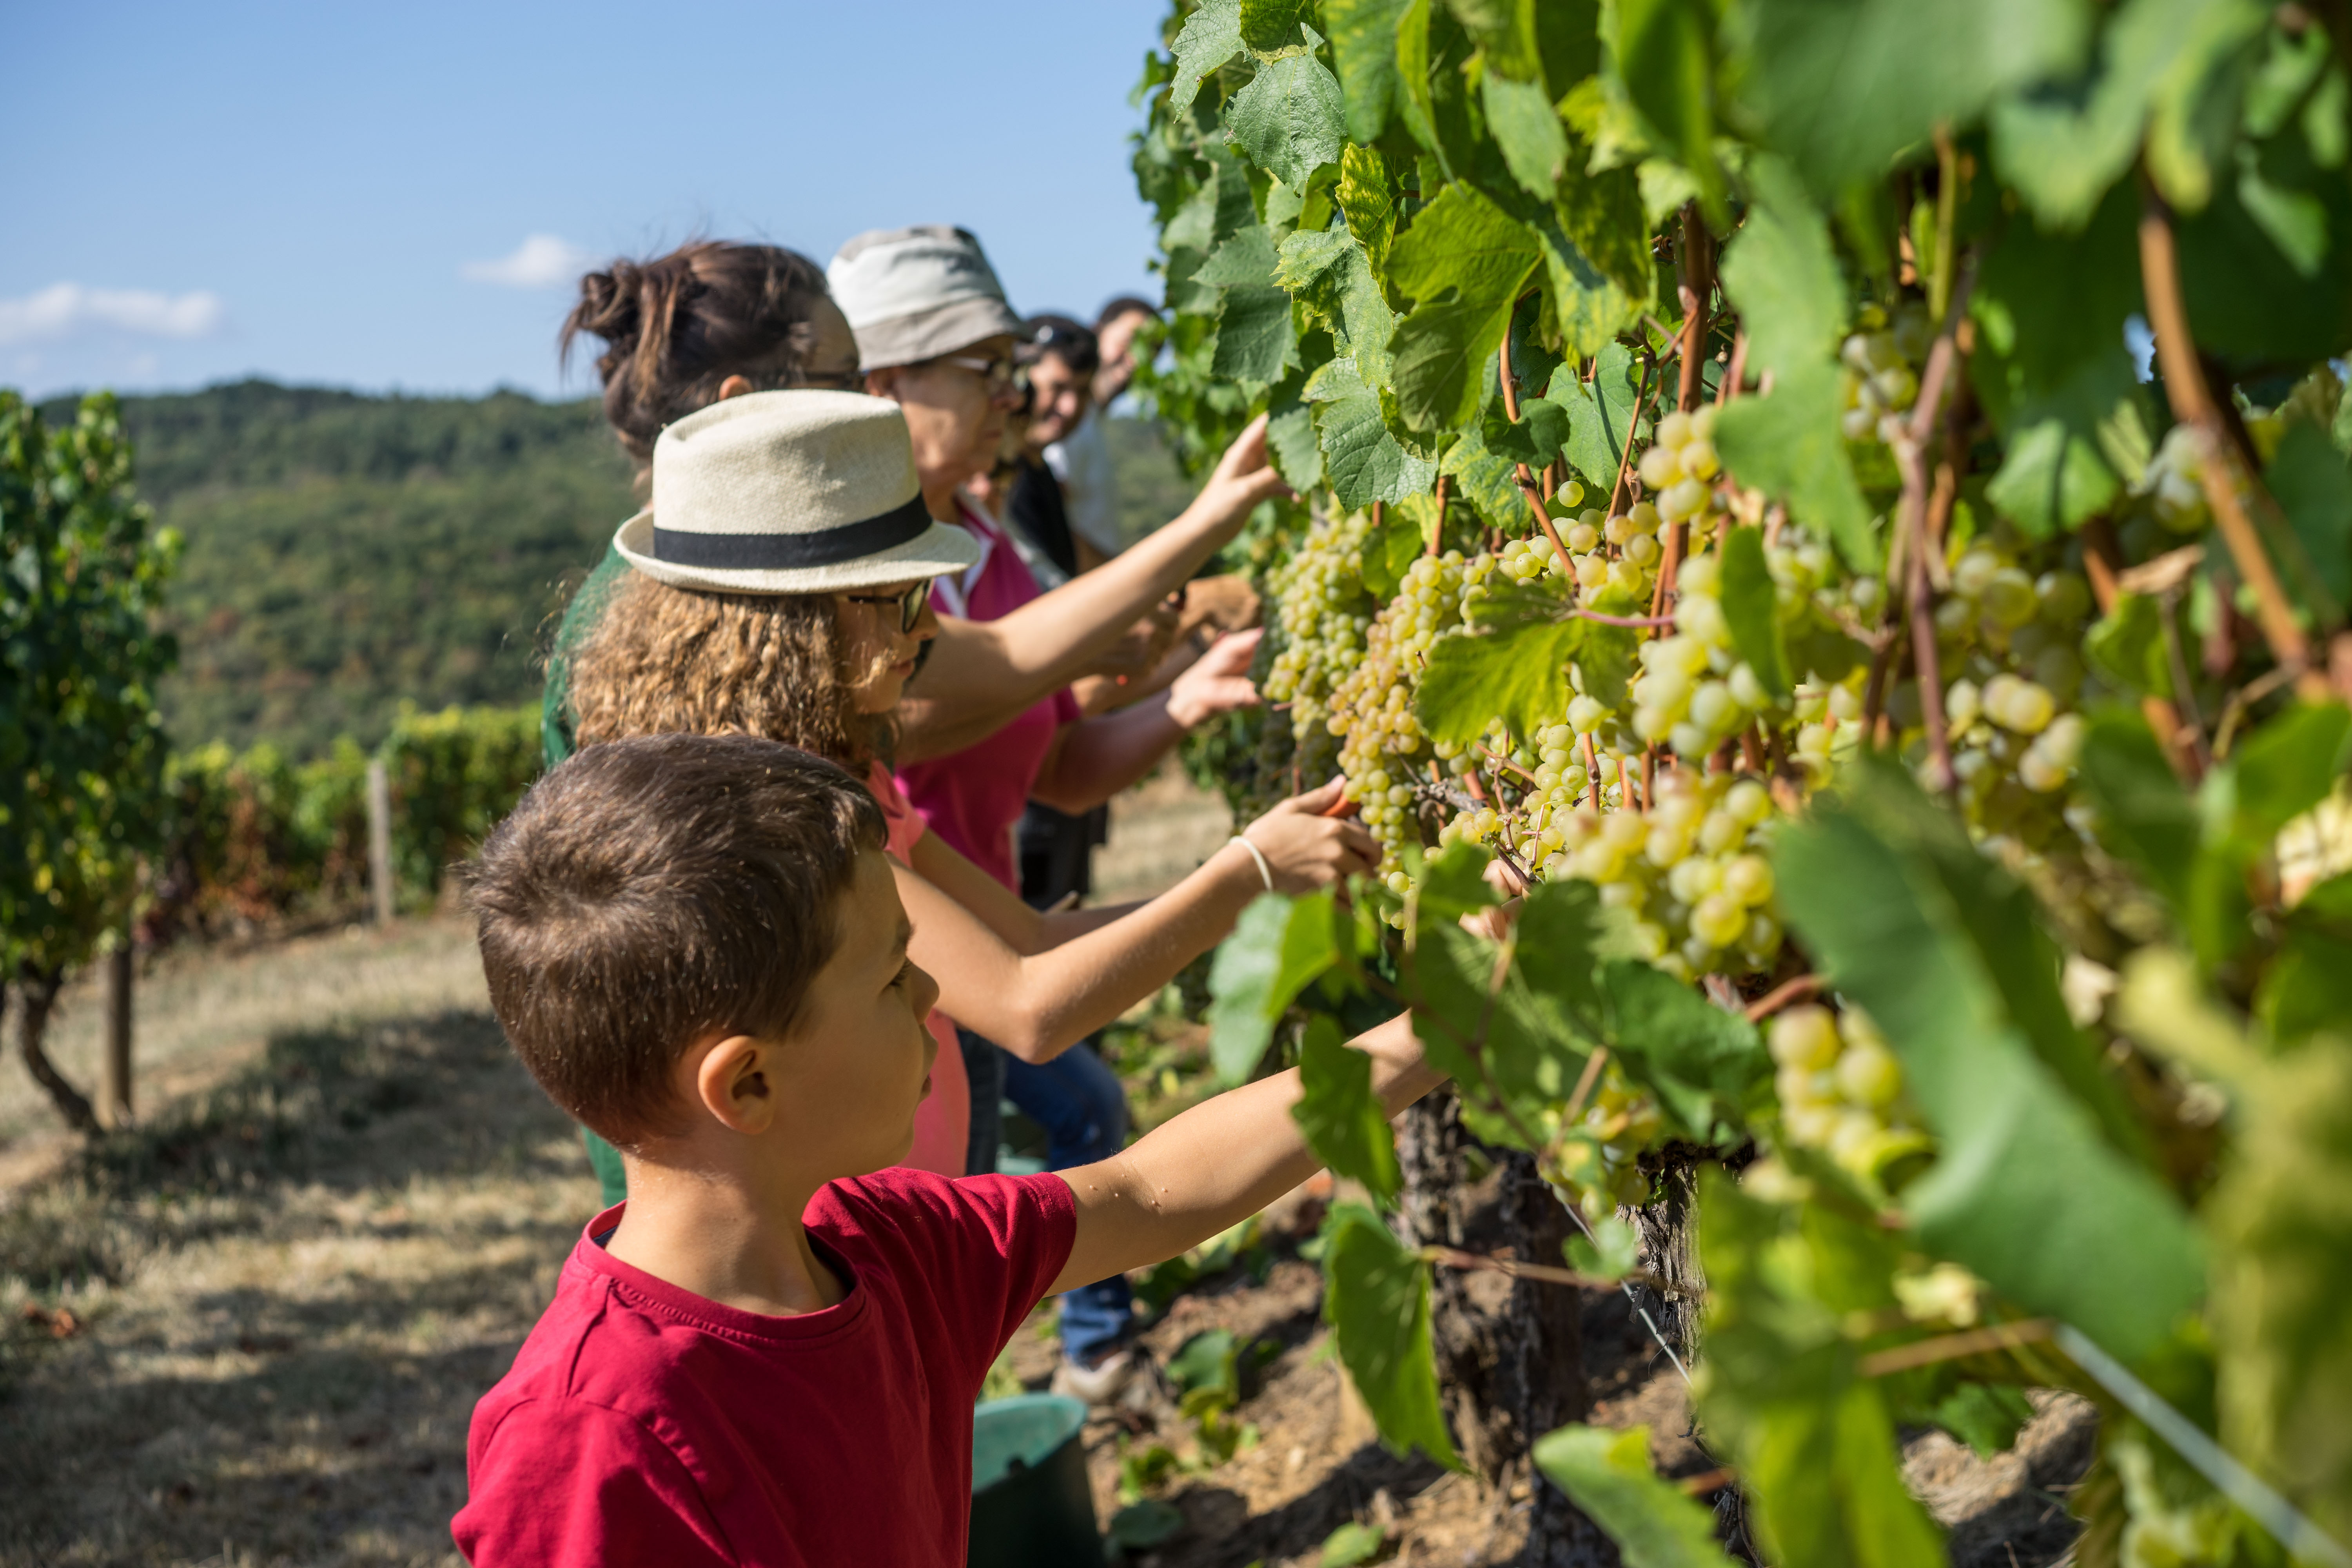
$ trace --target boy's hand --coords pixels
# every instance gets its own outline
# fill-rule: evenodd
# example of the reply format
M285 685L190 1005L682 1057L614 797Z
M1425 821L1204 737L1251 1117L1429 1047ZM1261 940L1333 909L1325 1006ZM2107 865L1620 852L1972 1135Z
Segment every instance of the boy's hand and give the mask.
M1072 1252L1050 1291L1058 1292L1172 1258L1265 1207L1313 1173L1318 1166L1290 1110L1299 1098L1299 1073L1295 1069L1223 1094L1174 1119L1111 1160L1060 1173L1075 1194L1079 1215ZM1405 1014L1349 1042L1373 1058L1373 1082L1387 1114L1392 1117L1444 1080L1425 1062Z

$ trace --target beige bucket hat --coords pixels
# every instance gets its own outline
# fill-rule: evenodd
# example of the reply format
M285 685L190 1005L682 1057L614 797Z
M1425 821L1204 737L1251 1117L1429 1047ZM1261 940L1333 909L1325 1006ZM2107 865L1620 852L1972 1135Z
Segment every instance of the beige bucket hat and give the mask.
M947 354L1005 332L1025 341L1029 334L1020 316L1007 304L1003 289L973 234L951 226L928 225L861 233L844 245L827 267L828 289L853 328L864 371L918 363Z
M979 545L964 529L934 521L923 503L905 419L895 403L860 394L802 389L752 394L722 400L666 427L655 442L650 507L620 526L614 547L638 572L681 587L754 594L822 593L911 581L962 571L979 559Z

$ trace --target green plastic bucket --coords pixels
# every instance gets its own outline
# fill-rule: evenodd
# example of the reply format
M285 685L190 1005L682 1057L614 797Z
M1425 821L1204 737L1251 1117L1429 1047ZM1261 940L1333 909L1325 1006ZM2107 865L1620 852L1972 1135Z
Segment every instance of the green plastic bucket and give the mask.
M1087 1418L1087 1407L1079 1401L1054 1394L1029 1394L979 1404L974 1412L973 1495L968 1559L971 1568L1101 1568L1104 1560L1079 1435Z

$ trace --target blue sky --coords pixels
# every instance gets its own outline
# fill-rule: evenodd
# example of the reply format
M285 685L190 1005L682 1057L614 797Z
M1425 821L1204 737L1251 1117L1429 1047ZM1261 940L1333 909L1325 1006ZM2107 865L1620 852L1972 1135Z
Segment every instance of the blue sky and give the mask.
M313 4L26 6L11 17L8 107L18 191L0 222L0 382L37 395L82 387L184 388L252 373L297 382L416 392L587 391L584 363L560 384L552 342L583 259L652 253L698 233L782 242L823 259L858 229L920 222L959 222L981 234L1017 309L1087 312L1112 293L1156 292L1146 268L1151 230L1127 169L1130 89L1163 11L1156 0L646 5Z

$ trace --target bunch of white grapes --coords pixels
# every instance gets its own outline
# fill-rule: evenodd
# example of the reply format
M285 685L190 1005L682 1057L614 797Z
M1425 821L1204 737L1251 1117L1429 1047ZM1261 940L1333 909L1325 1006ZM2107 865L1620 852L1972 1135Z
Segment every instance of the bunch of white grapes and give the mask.
M1580 1191L1605 1197L1612 1205L1629 1205L1645 1203L1650 1195L1651 1179L1638 1167L1638 1155L1655 1142L1664 1127L1655 1099L1624 1076L1613 1057L1605 1066L1588 1105L1559 1142L1559 1169Z
M1722 468L1712 440L1717 410L1709 405L1689 413L1671 412L1657 420L1653 444L1639 459L1638 473L1661 521L1668 524L1689 523L1692 554L1718 513L1720 494L1715 484Z
M1623 911L1634 950L1660 969L1687 981L1706 973L1747 973L1769 971L1778 956L1783 933L1771 908L1776 882L1766 855L1776 809L1767 788L1755 779L1685 769L1660 770L1648 808L1555 812L1538 837L1546 875L1580 878L1599 887L1603 905Z
M1401 893L1406 885L1399 853L1403 843L1418 840L1412 826L1415 783L1428 773L1433 751L1420 728L1412 705L1430 647L1439 636L1464 624L1467 605L1485 594L1484 583L1494 573L1495 557L1484 554L1465 560L1457 551L1419 559L1409 568L1395 597L1371 619L1361 651L1331 696L1327 729L1341 738L1339 766L1346 779L1344 797L1358 804L1364 824L1384 846L1380 873Z
M1852 1006L1835 1016L1825 1006L1807 1004L1788 1008L1770 1022L1767 1042L1777 1068L1775 1085L1786 1134L1794 1144L1823 1151L1851 1173L1874 1184L1890 1161L1928 1146L1906 1102L1901 1065L1867 1016Z
M1294 727L1302 735L1323 725L1329 696L1360 657L1377 606L1363 582L1362 562L1371 534L1368 516L1359 512L1316 521L1288 560L1271 575L1268 588L1277 606L1275 656L1260 689L1266 701L1290 704Z
M1848 441L1895 444L1903 416L1914 407L1919 388L1918 374L1933 340L1934 326L1924 307L1913 302L1898 309L1890 321L1879 307L1864 307L1862 330L1847 337L1841 347L1843 406L1842 429Z

